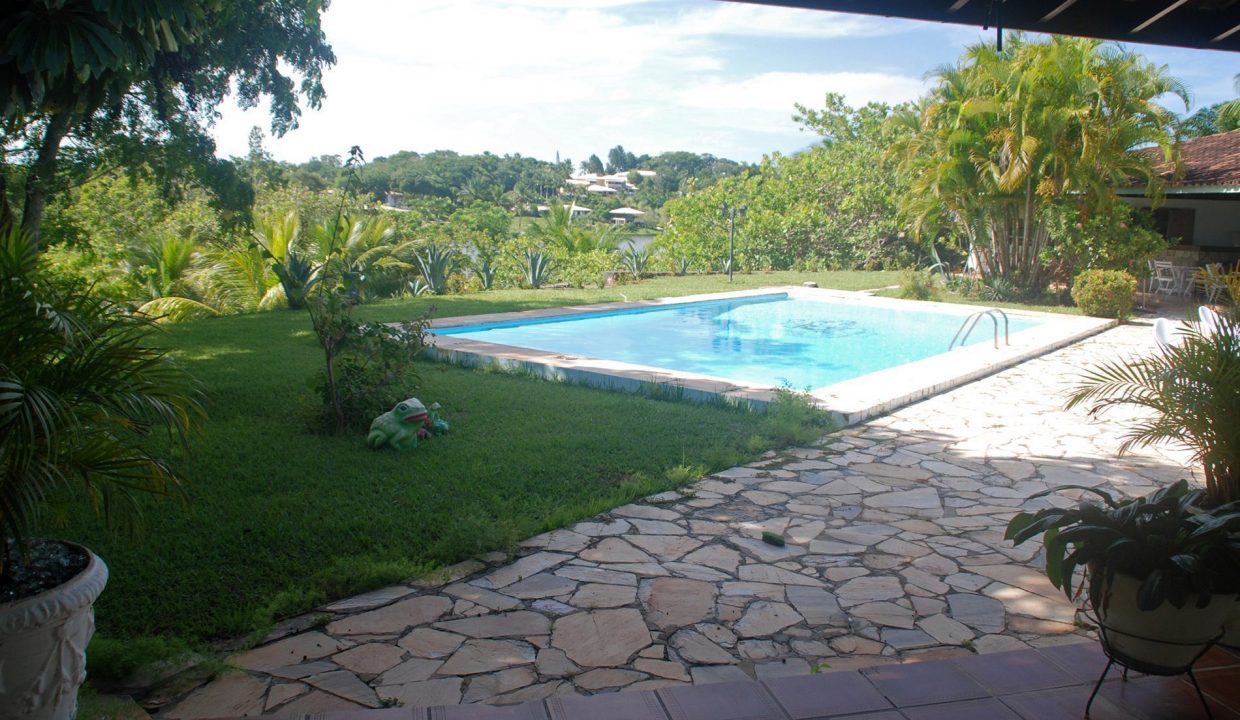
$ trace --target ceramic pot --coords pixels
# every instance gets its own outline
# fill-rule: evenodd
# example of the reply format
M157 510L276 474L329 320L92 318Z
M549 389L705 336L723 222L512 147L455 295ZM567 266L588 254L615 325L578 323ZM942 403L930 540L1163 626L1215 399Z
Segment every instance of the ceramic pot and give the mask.
M1233 605L1224 626L1224 634L1219 644L1235 649L1240 649L1240 598Z
M108 575L106 565L93 553L81 548L89 557L87 566L66 583L33 596L0 605L0 720L71 720L76 713L78 689L86 677L86 649L94 630L93 603L105 586Z
M1177 608L1167 602L1150 611L1141 610L1136 603L1141 582L1132 576L1116 573L1112 584L1101 589L1108 601L1104 609L1102 602L1094 604L1103 626L1102 631L1109 646L1123 655L1153 668L1186 670L1203 650L1220 636L1224 624L1236 601L1236 595L1214 595L1204 608L1196 607L1196 597L1191 597L1184 607Z

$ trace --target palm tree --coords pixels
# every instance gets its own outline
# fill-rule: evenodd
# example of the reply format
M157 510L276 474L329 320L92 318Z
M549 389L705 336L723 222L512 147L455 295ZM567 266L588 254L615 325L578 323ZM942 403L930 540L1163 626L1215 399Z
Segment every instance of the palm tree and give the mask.
M143 283L147 300L137 310L160 321L175 322L219 314L217 310L200 296L194 282L195 271L200 260L200 248L193 235L174 235L161 233L146 239L134 252L135 266L150 268L150 273Z
M946 217L969 239L982 261L984 270L1004 276L1027 292L1042 289L1044 251L1050 241L1043 210L1053 200L1068 197L1084 206L1096 208L1115 201L1114 187L1134 176L1145 180L1152 195L1160 190L1151 160L1130 151L1150 143L1163 149L1165 159L1175 159L1175 116L1153 101L1169 93L1187 101L1185 88L1159 67L1151 66L1133 53L1087 39L1055 37L1046 42L1028 42L1017 35L1001 53L989 44L971 47L959 64L936 71L937 86L923 105L915 134L892 147L913 187L903 209L918 230ZM892 122L910 124L907 115Z
M1218 120L1220 124L1233 124L1240 125L1240 96L1217 106ZM1233 86L1237 95L1240 95L1240 72L1233 77Z
M1240 499L1240 435L1235 420L1240 417L1240 325L1233 319L1223 319L1221 328L1207 335L1196 327L1185 330L1180 342L1163 346L1155 355L1105 363L1084 375L1068 404L1069 408L1082 403L1092 402L1091 412L1096 413L1117 405L1137 406L1151 411L1149 415L1137 421L1119 447L1120 455L1132 448L1167 442L1179 443L1191 449L1204 472L1208 505L1217 506Z
M52 496L83 495L112 528L136 530L141 524L136 492L166 493L177 486L177 476L144 439L159 430L181 440L205 415L197 386L163 351L149 346L155 327L150 320L126 312L123 307L91 295L86 289L37 274L38 245L26 232L6 228L0 235L0 333L6 340L0 344L0 578L10 567L8 538L22 543L36 527L44 504Z
M616 238L613 226L605 226L599 229L591 229L575 221L570 208L556 204L550 208L548 215L533 223L526 231L527 237L537 245L556 249L568 254L584 253L596 250L615 251Z

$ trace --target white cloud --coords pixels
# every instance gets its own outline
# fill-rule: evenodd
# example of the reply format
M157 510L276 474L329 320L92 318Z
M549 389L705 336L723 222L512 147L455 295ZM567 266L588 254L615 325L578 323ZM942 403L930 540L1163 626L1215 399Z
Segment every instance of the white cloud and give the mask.
M277 158L295 161L360 145L371 158L400 150L516 153L549 159L557 153L579 160L620 143L638 154L684 149L755 161L767 152L796 150L808 142L791 119L795 102L816 106L827 91L841 92L851 104L911 100L927 87L919 73L956 55L963 42L980 39L978 29L729 2L693 0L422 0L410 4L377 0L339 0L324 16L324 27L340 61L325 74L326 99L321 111L306 111L299 129L267 145ZM225 107L215 133L221 155L244 155L250 126L270 124L264 108L247 112ZM884 56L842 58L838 49L851 38L878 38L898 34L900 51ZM814 55L771 51L772 44L814 48Z
M873 72L804 73L782 72L770 72L734 81L718 79L686 90L679 98L684 105L719 110L752 110L781 111L790 115L795 102L817 107L826 92L841 93L850 104L857 106L870 102L884 102L892 104L916 98L928 88L928 83L921 79L894 74Z

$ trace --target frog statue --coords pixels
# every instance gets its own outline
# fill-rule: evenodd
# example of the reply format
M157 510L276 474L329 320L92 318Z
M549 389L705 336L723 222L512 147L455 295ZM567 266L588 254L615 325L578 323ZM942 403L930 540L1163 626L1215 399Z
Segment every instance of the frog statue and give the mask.
M410 398L399 403L391 410L378 416L372 421L367 438L367 445L374 450L389 445L398 450L412 449L417 447L419 436L425 437L425 428L431 421L427 408L416 398Z

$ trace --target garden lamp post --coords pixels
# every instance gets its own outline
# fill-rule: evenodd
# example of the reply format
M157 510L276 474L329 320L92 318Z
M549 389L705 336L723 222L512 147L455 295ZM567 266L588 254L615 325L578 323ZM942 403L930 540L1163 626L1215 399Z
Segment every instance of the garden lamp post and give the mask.
M729 223L729 248L728 271L728 279L731 284L733 277L734 253L735 222L738 212L742 219L746 216L747 210L747 205L733 206L723 201L720 205L721 215L727 219Z

